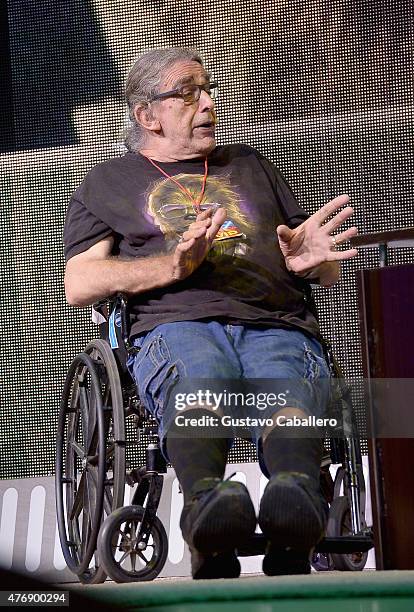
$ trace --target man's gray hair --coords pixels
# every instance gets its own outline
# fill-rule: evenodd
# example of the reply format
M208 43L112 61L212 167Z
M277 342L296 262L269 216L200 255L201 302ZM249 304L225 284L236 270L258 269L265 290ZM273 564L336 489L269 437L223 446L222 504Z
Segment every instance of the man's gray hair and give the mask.
M147 105L150 98L159 92L160 85L166 71L176 62L185 60L190 61L195 61L203 65L202 58L196 50L187 48L168 48L166 49L156 49L148 52L139 57L131 69L128 76L125 87L125 96L129 110L129 121L125 133L125 144L128 149L134 151L138 151L143 145L145 141L145 131L137 122L134 115L134 111L137 105Z

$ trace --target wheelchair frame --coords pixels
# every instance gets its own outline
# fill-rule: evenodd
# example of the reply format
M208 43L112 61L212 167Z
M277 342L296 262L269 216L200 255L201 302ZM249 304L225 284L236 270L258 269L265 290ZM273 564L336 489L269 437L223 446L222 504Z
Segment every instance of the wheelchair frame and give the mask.
M101 583L108 575L117 582L152 580L161 572L167 558L168 541L165 529L156 515L161 495L166 462L161 453L155 420L148 416L136 393L135 385L126 368L126 360L136 349L130 345L128 307L126 297L119 295L110 301L103 301L93 306L103 318L100 328L101 339L92 341L73 361L66 378L59 413L55 477L57 520L61 546L67 565L83 583ZM321 488L330 506L326 537L316 546L311 564L318 570L337 569L357 572L365 566L368 550L373 547L372 533L365 524L365 485L360 448L352 434L350 394L341 375L329 345L324 343L331 372L337 379L337 400L340 404L347 435L342 439L331 440L331 452L325 454L321 466ZM126 473L125 449L127 444L138 444L141 431L149 435L145 464ZM263 534L255 534L248 546L237 551L239 556L264 555L266 542ZM132 418L138 435L138 441L126 441L125 418ZM137 486L131 505L123 507L125 484ZM329 469L330 463L342 463L333 481ZM152 557L144 555L152 547ZM127 557L130 568L124 567ZM150 425L144 429L144 423L149 421ZM141 567L136 567L137 557Z

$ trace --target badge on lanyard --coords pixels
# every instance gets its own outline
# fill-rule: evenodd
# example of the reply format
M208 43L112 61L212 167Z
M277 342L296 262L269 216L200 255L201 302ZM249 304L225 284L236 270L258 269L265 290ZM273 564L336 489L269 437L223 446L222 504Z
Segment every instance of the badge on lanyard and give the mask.
M238 237L244 237L244 235L235 224L232 220L228 219L222 224L213 241L221 241Z

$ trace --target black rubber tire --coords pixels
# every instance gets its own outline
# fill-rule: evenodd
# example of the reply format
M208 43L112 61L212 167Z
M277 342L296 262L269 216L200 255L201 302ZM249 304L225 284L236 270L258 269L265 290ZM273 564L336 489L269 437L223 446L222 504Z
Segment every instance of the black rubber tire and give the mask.
M329 516L326 533L327 537L337 537L347 535L352 535L352 530L350 510L348 498L344 496L335 498L330 507ZM340 554L330 553L330 557L333 565L333 569L341 571L362 571L366 564L368 556L368 552L355 552L357 553Z
M122 394L116 362L108 343L102 340L95 340L86 347L85 351L76 357L70 367L65 382L60 411L57 442L56 479L56 502L59 534L63 553L68 567L76 574L81 582L89 584L104 582L106 574L100 564L96 550L98 533L104 517L123 504L125 483L125 430ZM85 445L89 445L89 453L85 452ZM79 487L83 477L83 488ZM84 430L88 432L85 439Z
M81 352L72 362L65 382L59 417L57 444L56 475L56 500L58 527L62 550L69 569L78 575L87 572L96 548L96 542L101 522L101 514L105 491L105 455L97 453L98 449L105 446L105 431L99 378L93 361L89 355ZM93 456L93 464L88 460Z
M124 550L120 559L116 560L117 552L126 541L132 541L128 534L133 523L135 532L138 524L142 521L144 510L143 506L127 506L114 512L106 518L101 528L98 539L98 551L103 566L106 572L115 582L120 583L143 581L150 581L156 578L162 570L166 562L168 551L168 540L166 532L160 520L156 516L151 530L152 542L151 546L153 553L150 558L141 551L138 555ZM128 569L122 565L132 553L135 557L133 561L127 560L132 569ZM137 556L146 562L139 568L134 570ZM124 542L119 538L124 536ZM124 530L120 530L124 523Z

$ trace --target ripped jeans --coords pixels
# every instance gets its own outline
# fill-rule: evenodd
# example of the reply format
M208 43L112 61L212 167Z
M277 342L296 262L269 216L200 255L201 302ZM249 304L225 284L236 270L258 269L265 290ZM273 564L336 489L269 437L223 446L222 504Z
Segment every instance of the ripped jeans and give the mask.
M128 360L128 366L137 386L138 393L146 408L158 421L161 449L167 460L165 437L169 427L177 415L177 408L173 400L175 391L183 381L206 379L217 382L239 379L292 380L287 405L300 408L307 415L323 418L329 399L329 384L316 384L320 381L328 380L330 375L321 344L297 330L289 330L278 328L261 328L245 325L234 325L211 321L187 321L162 324L151 331L135 338L134 344L141 350ZM251 436L258 446L260 464L262 465L260 439L263 429L263 425L255 425L250 428ZM253 406L240 412L244 417L249 411L252 416L258 416L257 409ZM264 417L276 412L275 408L267 408L258 415Z

